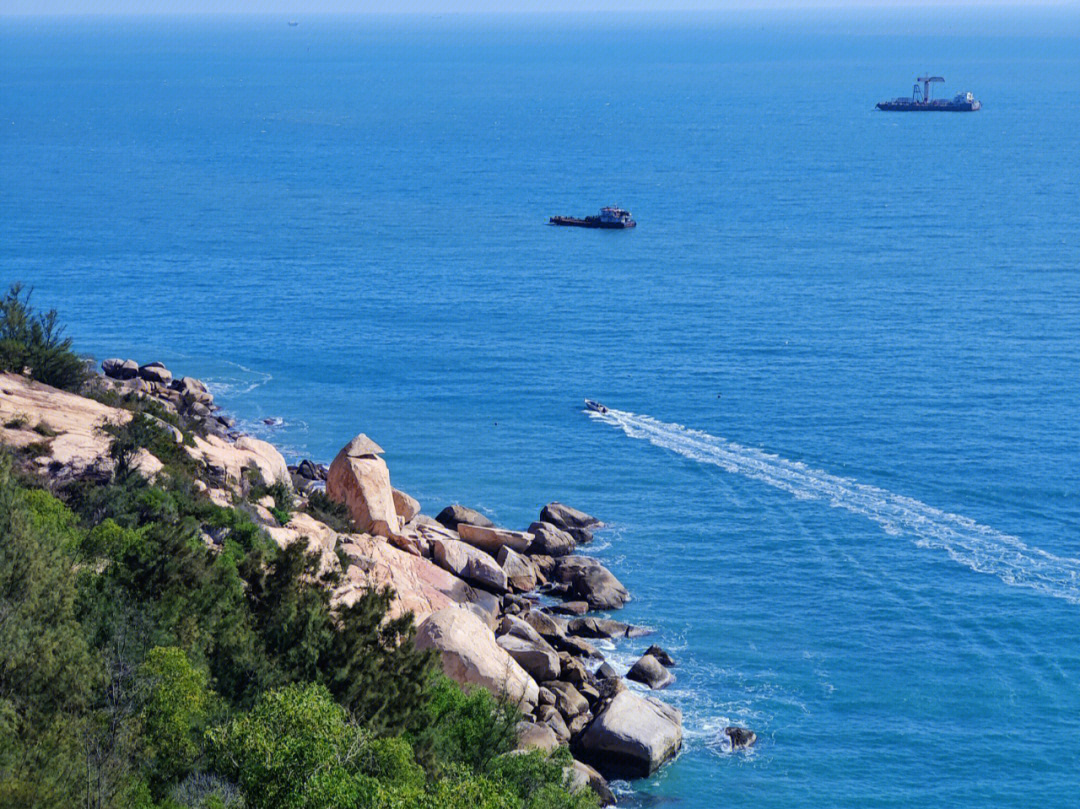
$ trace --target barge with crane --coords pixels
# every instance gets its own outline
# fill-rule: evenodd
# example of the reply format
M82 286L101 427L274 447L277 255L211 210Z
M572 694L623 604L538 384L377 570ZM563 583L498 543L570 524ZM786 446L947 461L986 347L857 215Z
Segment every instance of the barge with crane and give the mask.
M943 77L926 74L917 78L914 85L911 98L899 98L878 103L875 108L885 111L930 111L963 112L978 111L982 104L969 92L961 93L950 99L932 99L932 84L945 82Z

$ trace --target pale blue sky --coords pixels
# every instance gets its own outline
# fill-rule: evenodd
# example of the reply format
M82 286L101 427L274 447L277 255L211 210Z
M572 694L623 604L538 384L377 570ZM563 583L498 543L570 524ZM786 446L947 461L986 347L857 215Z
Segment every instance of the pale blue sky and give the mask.
M983 0L947 0L943 3L932 0L758 0L644 0L352 0L235 0L231 3L218 0L0 0L0 14L86 14L271 13L300 17L306 14L339 13L445 13L508 12L631 11L706 10L717 11L754 8L840 8L885 7L891 8L947 6L980 7L1029 6L1076 8L1080 0L1009 0L994 2Z

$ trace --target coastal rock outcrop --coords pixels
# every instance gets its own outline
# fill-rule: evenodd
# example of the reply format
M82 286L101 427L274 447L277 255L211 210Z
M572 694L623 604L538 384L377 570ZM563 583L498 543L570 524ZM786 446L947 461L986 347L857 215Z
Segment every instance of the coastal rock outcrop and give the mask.
M335 602L347 605L358 599L368 587L390 586L395 592L395 599L391 607L391 617L397 617L410 610L414 615L414 622L420 623L433 613L446 608L475 602L478 594L468 584L428 560L411 555L369 535L350 535L341 537L339 548L347 563L344 582L335 593Z
M506 694L510 700L532 709L537 704L539 687L532 677L504 650L497 644L493 633L478 617L468 610L452 607L434 613L421 623L417 631L416 644L419 649L434 649L439 653L443 671L449 677L464 686L482 686L494 694Z
M665 688L675 681L675 677L652 655L645 654L633 665L627 674L627 678L647 685L652 689L657 690Z
M443 509L435 518L439 523L452 530L456 531L461 523L491 528L495 527L493 522L483 515L473 509L458 504L454 504Z
M529 528L529 532L534 538L529 550L533 554L540 554L553 557L564 556L573 552L576 545L574 538L568 533L547 522L533 522Z
M586 788L592 789L599 799L601 806L607 806L616 804L616 799L607 782L597 770L582 762L575 759L566 771L570 792L574 793Z
M326 487L327 496L334 500L345 504L356 527L362 532L389 538L399 533L401 525L395 505L388 469L384 460L380 456L383 452L382 448L364 434L359 434L341 449L331 464L327 474Z
M603 610L620 609L629 599L629 593L613 574L595 559L583 556L565 556L558 560L555 573L556 581L568 585L570 594L585 600L591 609Z
M432 541L433 557L437 564L454 575L476 585L500 594L509 591L507 575L492 557L462 541L445 538L437 538Z
M603 525L598 519L578 510L558 502L552 502L543 507L540 516L540 521L548 523L568 533L579 542L586 543L592 540L593 536L591 529Z
M467 523L459 523L456 529L462 540L494 556L498 553L501 548L507 547L519 553L523 553L527 551L532 541L532 534L491 527L478 526Z
M644 698L624 689L616 695L576 740L576 748L583 760L593 765L606 777L636 778L648 776L678 752L682 744L681 712L654 698Z
M508 546L504 546L498 551L497 560L505 573L510 586L518 592L529 592L535 589L537 585L537 571L528 558L521 555L512 550Z

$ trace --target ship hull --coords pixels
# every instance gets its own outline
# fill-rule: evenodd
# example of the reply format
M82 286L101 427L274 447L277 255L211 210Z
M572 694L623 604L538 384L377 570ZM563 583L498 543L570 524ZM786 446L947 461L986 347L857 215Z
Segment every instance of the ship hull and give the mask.
M959 104L953 103L923 103L907 101L893 101L891 102L881 102L876 105L877 109L885 111L941 112L968 112L977 111L982 107L979 101Z
M626 222L605 222L595 217L580 218L556 216L549 219L549 224L553 225L578 227L600 229L624 229L636 227L636 222L632 221Z

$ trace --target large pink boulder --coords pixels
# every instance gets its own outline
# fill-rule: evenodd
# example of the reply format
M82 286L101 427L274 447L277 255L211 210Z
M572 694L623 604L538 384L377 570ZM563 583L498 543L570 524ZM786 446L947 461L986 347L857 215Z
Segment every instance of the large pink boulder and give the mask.
M456 606L434 612L417 629L416 646L421 649L433 649L438 650L444 674L464 686L481 686L497 696L505 696L528 712L537 702L540 688L530 675L503 649L497 643L492 630L471 611Z
M345 504L356 527L361 532L389 538L399 534L401 527L401 522L396 509L388 469L381 456L383 449L364 434L360 434L342 448L329 467L326 483L326 493L331 499Z

